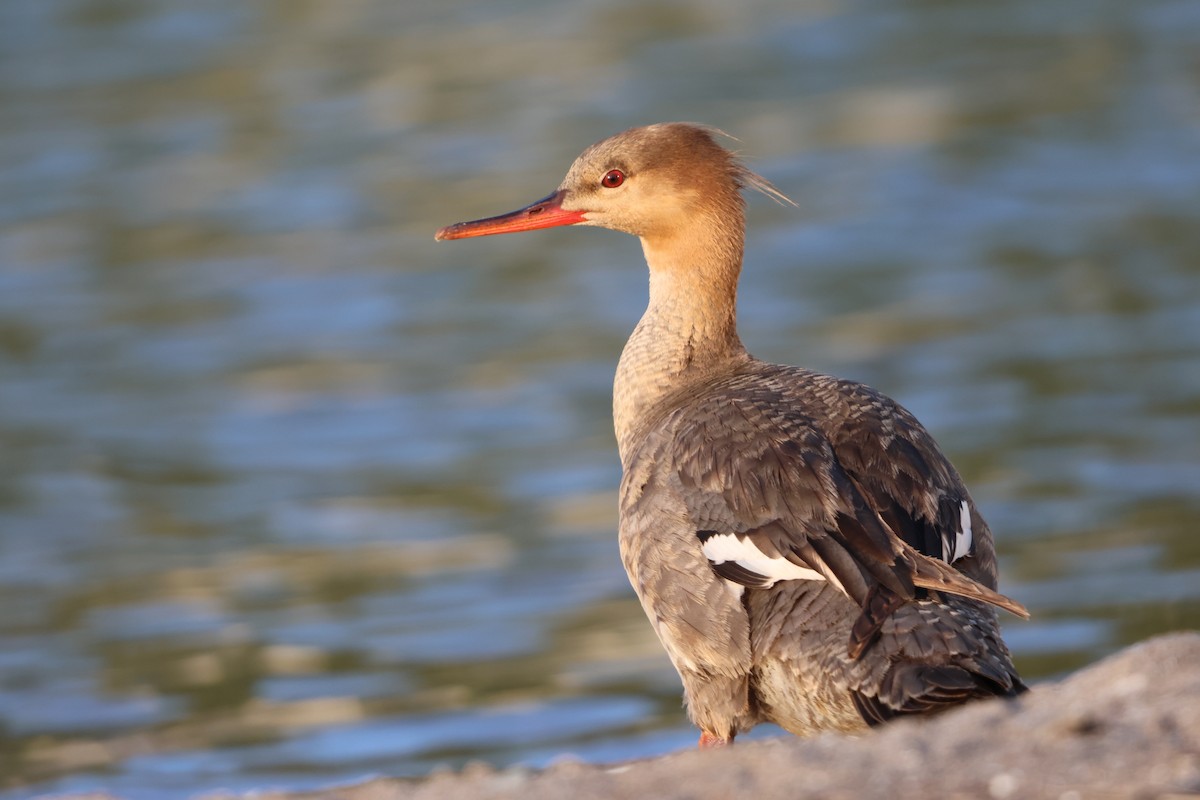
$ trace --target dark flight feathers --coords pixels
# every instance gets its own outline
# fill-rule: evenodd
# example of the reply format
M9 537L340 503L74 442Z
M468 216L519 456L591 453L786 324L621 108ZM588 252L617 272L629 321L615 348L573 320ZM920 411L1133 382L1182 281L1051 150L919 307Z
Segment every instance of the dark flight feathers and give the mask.
M682 497L703 541L714 534L735 534L763 553L815 571L839 587L863 610L854 624L848 648L851 657L860 658L894 610L930 591L965 596L1028 618L1027 609L950 565L966 492L960 480L916 420L888 399L856 384L848 384L855 392L829 393L846 404L819 421L800 414L780 416L779 408L821 406L821 376L808 373L813 391L804 403L788 403L787 390L772 392L760 373L753 386L740 387L734 379L726 392L709 392L698 407L680 409L687 416L676 442L700 442L704 446L676 452L674 469ZM773 580L729 559L712 567L720 577L751 588L770 585ZM719 419L721 423L705 430L706 419ZM733 433L740 441L725 441Z

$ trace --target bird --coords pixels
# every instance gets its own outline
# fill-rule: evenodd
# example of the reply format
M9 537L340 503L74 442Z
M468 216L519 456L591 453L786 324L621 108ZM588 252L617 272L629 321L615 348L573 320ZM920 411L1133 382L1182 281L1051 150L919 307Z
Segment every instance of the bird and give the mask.
M649 271L649 303L618 358L613 391L613 422L622 466L618 536L621 558L640 603L681 679L687 716L700 731L699 747L720 747L764 721L803 737L834 730L854 735L902 716L934 714L975 699L1016 696L1026 690L1000 633L997 608L1028 618L1024 605L998 592L994 539L958 472L915 416L888 396L859 382L756 359L743 346L736 327L736 299L745 243L745 190L755 190L786 204L793 202L722 144L727 134L701 124L674 122L631 128L587 147L552 194L512 213L445 226L434 237L439 241L567 226L596 226L638 236Z

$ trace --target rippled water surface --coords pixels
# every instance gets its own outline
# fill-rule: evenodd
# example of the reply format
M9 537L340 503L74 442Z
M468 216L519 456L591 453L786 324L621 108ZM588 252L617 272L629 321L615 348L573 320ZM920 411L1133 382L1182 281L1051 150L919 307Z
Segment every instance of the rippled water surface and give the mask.
M419 775L442 765L625 759L687 746L695 739L679 708L677 681L626 583L614 541L618 465L608 412L615 358L645 303L645 273L636 241L607 231L571 230L434 245L437 226L521 206L551 190L582 146L630 125L669 119L703 120L736 134L753 165L799 202L798 211L753 198L740 312L743 338L755 354L866 380L920 415L961 469L998 537L1005 589L1031 607L1033 622L1005 621L1018 666L1032 679L1048 678L1157 632L1200 624L1200 5L1189 0L804 2L448 0L436 3L93 0L8 0L0 5L0 797L10 800L48 791L105 789L138 798L174 798L222 788L325 786L374 774Z

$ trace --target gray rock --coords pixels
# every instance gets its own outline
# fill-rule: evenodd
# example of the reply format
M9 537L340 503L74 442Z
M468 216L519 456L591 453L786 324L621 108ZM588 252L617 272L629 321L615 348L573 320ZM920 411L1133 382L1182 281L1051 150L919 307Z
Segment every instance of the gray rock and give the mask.
M859 738L829 735L809 740L790 738L749 743L713 751L691 751L613 766L562 763L540 772L502 771L480 768L418 780L382 779L303 797L336 800L442 800L467 797L488 800L618 800L625 798L837 798L907 800L938 798L1053 798L1057 800L1090 800L1094 798L1168 798L1200 795L1200 634L1188 632L1156 638L1128 648L1061 681L1039 685L1018 700L979 702L932 719L900 721ZM255 792L256 800L301 796Z

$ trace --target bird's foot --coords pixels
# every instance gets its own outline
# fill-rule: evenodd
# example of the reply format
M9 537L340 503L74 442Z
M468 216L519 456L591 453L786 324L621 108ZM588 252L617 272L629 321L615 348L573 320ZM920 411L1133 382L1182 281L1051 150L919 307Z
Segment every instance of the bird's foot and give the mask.
M704 749L727 746L732 743L733 737L731 736L727 738L713 734L707 731L703 731L699 739L698 747Z

